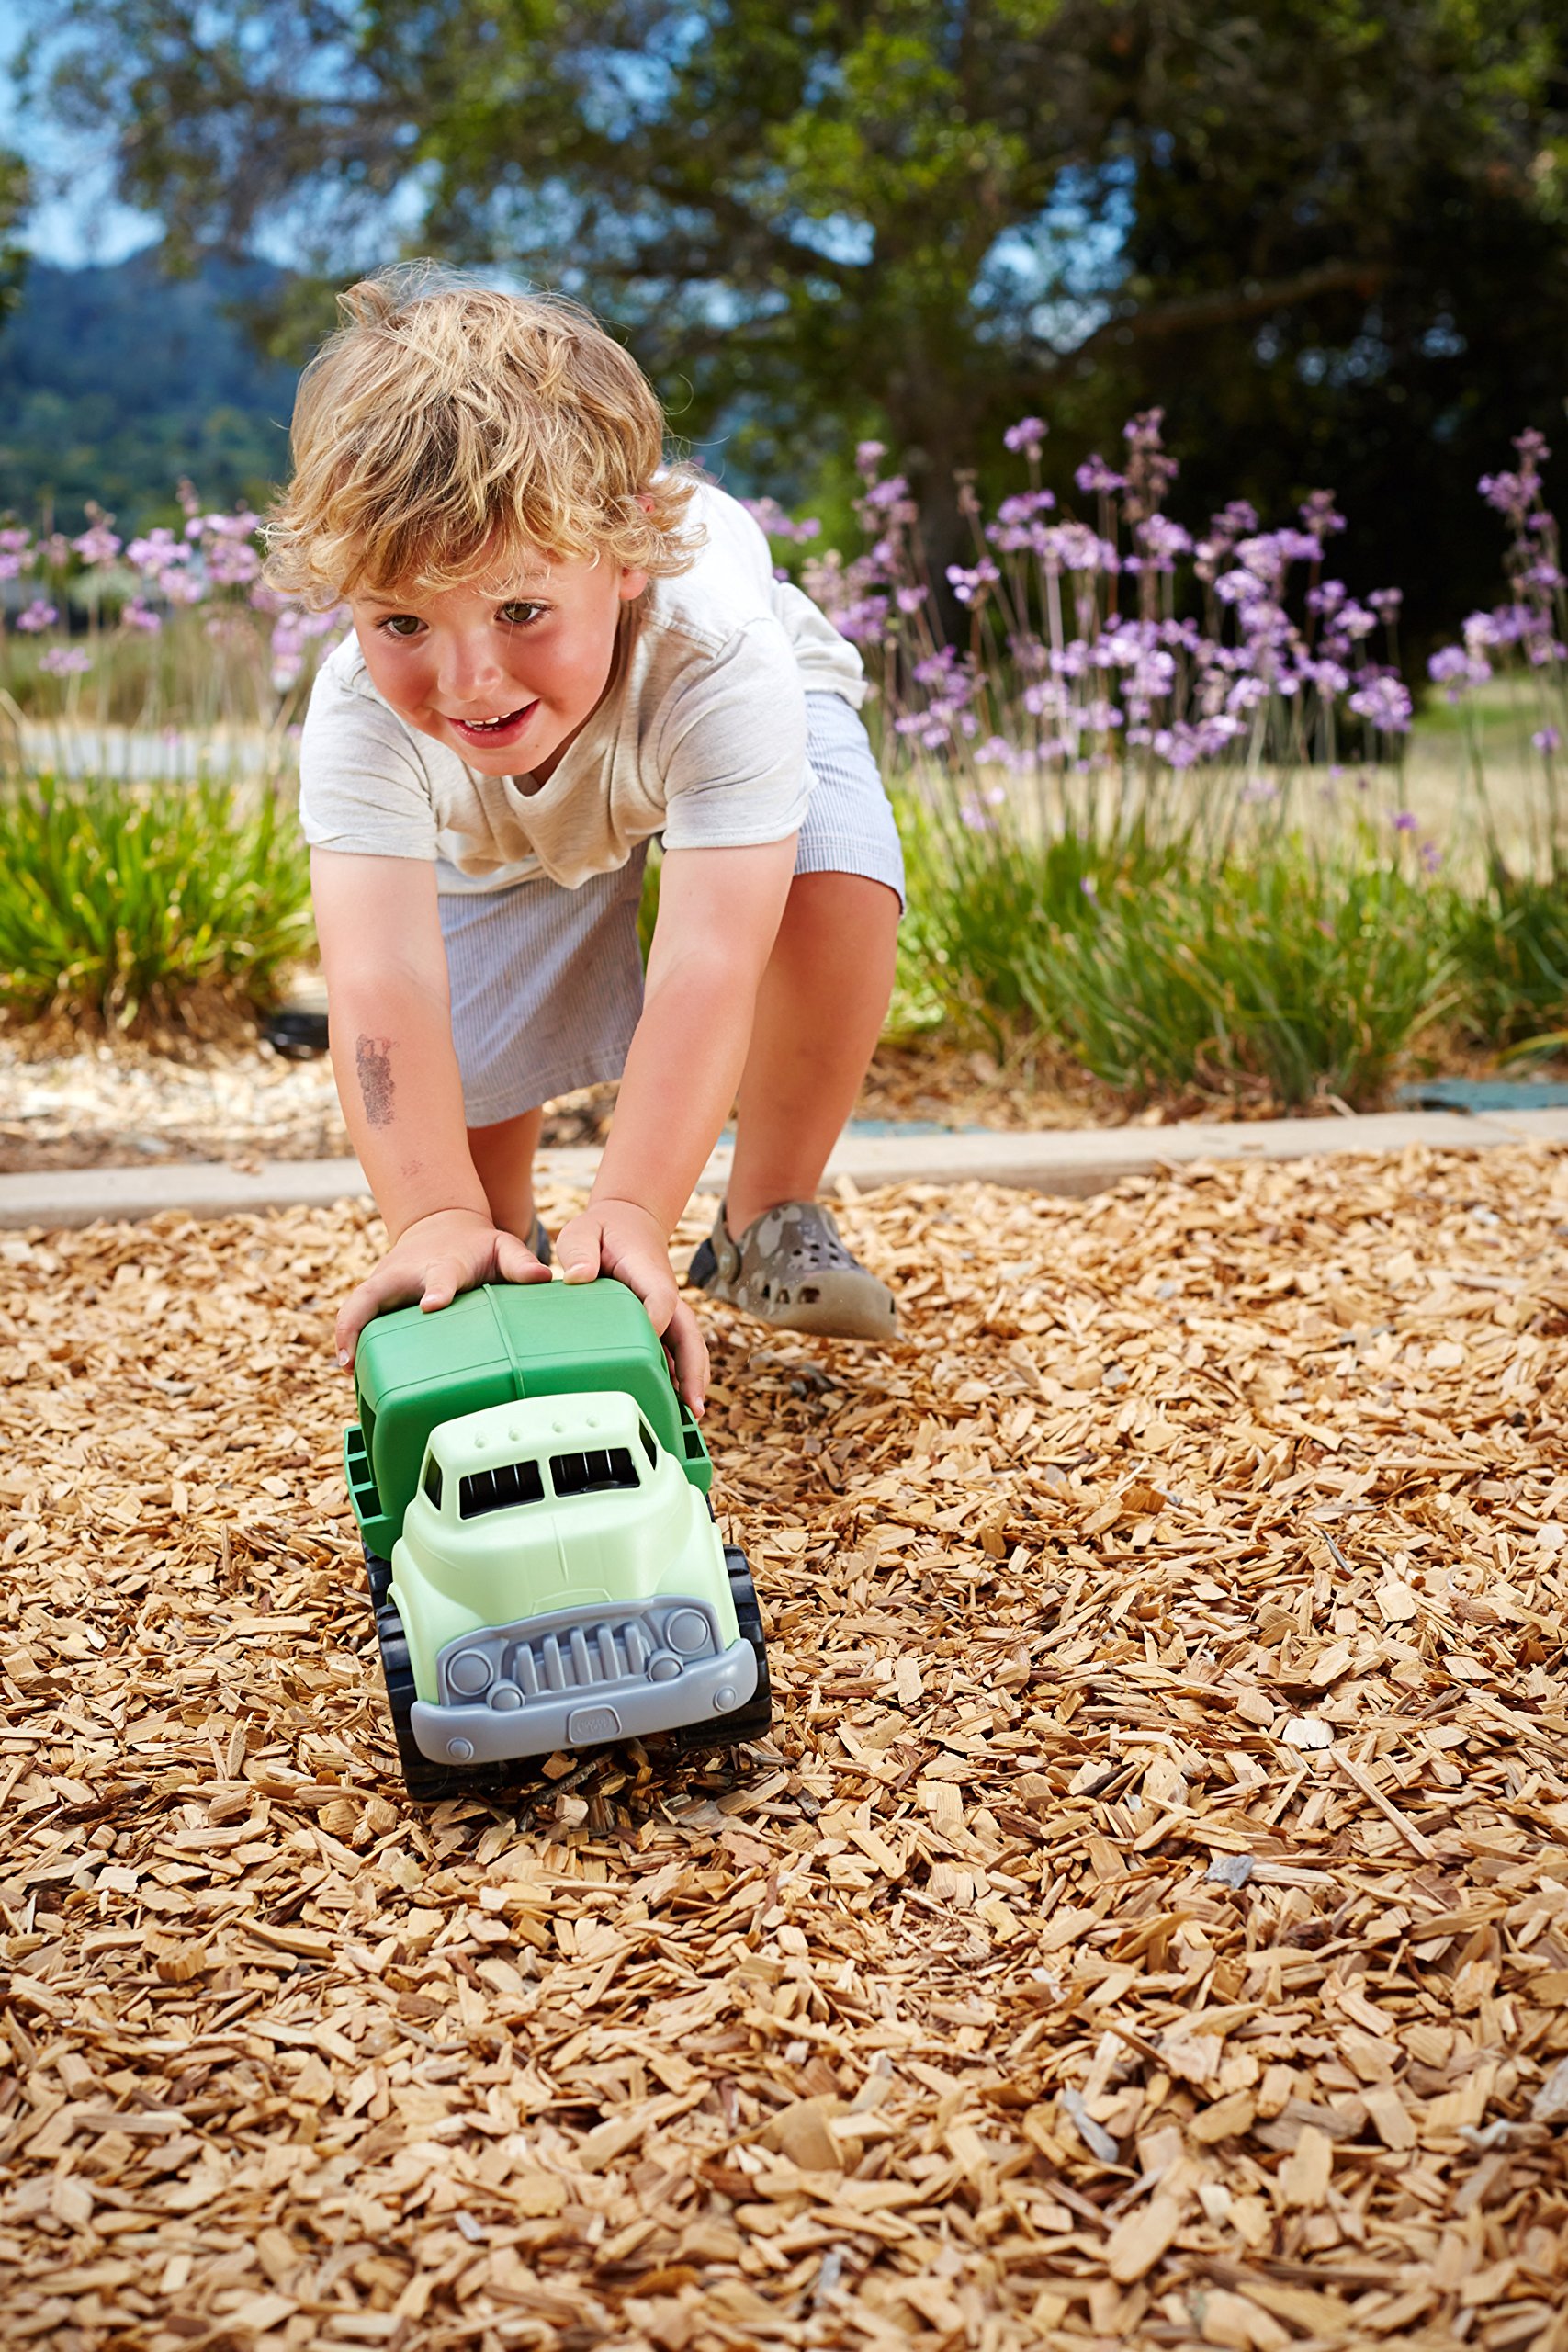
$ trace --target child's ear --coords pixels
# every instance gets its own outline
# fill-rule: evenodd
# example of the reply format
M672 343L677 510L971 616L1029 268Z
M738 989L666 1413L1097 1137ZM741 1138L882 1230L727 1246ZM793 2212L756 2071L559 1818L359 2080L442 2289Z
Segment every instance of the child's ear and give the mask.
M622 567L618 585L618 596L623 601L633 601L644 592L649 583L649 575L644 571Z

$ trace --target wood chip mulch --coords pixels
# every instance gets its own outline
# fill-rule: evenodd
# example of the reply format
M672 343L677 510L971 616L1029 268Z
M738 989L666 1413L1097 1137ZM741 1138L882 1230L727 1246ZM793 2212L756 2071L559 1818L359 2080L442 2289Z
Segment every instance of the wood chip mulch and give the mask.
M254 1037L232 1033L215 1039L108 1040L71 1036L58 1021L39 1028L0 1027L0 1174L93 1167L142 1167L164 1162L219 1161L252 1170L266 1162L349 1157L352 1151L326 1057L286 1058ZM854 1114L858 1118L1032 1130L1124 1123L1126 1101L1083 1073L1025 1062L1006 1070L986 1053L934 1041L916 1046L885 1045L874 1058ZM598 1147L608 1132L617 1090L613 1083L581 1090L547 1106L543 1139L547 1148ZM1178 1114L1225 1115L1225 1106L1194 1101L1145 1114L1149 1125Z
M1544 1152L1501 1150L1188 1171L1083 1202L908 1186L844 1203L848 1238L900 1288L908 1340L891 1351L795 1340L715 1309L712 1442L725 1515L758 1574L781 1706L775 1740L732 1764L674 1768L634 1747L552 1764L509 1804L461 1801L422 1815L400 1797L335 1454L346 1392L326 1352L329 1310L373 1252L359 1209L0 1238L5 1841L0 1855L10 2070L0 2093L0 2342L61 2352L315 2352L315 2346L726 2352L731 2347L1454 2346L1568 2345L1568 1709L1564 1703L1568 1165Z

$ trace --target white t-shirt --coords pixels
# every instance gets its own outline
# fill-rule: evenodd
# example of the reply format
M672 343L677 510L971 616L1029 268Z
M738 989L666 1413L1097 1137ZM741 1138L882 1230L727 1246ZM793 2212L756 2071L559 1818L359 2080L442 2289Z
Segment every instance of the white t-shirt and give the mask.
M689 511L707 535L693 569L679 577L657 580L621 614L612 677L604 696L545 783L479 775L454 752L405 724L373 687L353 636L329 656L315 682L300 743L300 816L306 841L327 851L435 860L441 891L490 891L542 875L570 888L624 865L637 842L662 832L667 848L745 846L787 838L804 818L813 780L807 756L806 692L832 691L858 709L866 689L859 654L802 592L774 578L765 537L737 500L704 483Z

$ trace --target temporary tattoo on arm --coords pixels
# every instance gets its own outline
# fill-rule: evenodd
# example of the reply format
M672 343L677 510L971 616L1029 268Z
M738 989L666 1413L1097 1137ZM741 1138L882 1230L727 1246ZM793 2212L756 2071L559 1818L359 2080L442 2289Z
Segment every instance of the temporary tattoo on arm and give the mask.
M384 1126L391 1122L394 1088L390 1060L391 1040L361 1034L355 1042L355 1067L367 1118L372 1127Z

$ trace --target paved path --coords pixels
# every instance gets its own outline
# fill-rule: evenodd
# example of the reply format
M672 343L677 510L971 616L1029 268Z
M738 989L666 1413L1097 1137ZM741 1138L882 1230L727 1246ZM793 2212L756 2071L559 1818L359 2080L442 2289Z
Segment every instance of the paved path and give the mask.
M1349 1152L1388 1152L1412 1145L1472 1150L1510 1144L1568 1145L1568 1110L1536 1110L1471 1117L1453 1113L1396 1113L1351 1117L1030 1132L845 1133L829 1161L827 1185L842 1177L861 1191L904 1180L942 1183L977 1180L1080 1197L1102 1190L1128 1176L1200 1161L1275 1160ZM164 1211L214 1216L366 1195L367 1187L355 1159L273 1163L250 1171L219 1163L164 1163L158 1166L0 1176L0 1227L43 1228L146 1217ZM585 1148L541 1153L538 1170L546 1181L587 1187L599 1155ZM731 1157L727 1145L714 1153L697 1190L722 1194Z

